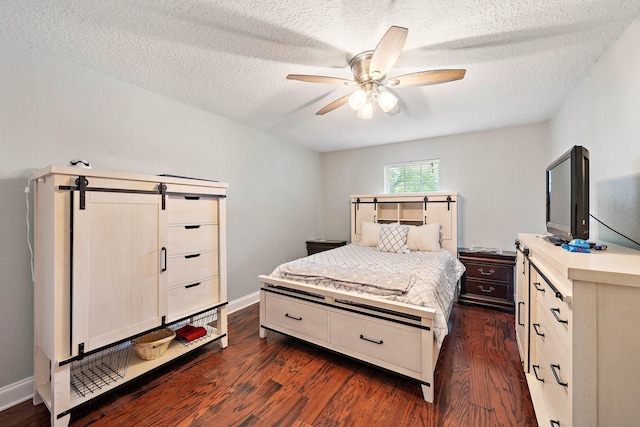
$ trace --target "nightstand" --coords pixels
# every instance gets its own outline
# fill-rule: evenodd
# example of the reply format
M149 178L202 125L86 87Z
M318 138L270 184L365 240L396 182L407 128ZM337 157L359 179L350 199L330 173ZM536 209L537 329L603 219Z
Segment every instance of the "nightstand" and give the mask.
M459 260L465 265L466 271L460 281L460 289L459 302L485 306L510 311L514 311L514 273L516 252L504 251L500 254L488 252L472 251L466 248L459 248L458 253Z
M342 246L346 245L347 241L345 240L336 240L316 239L306 241L308 255L310 255L332 249Z

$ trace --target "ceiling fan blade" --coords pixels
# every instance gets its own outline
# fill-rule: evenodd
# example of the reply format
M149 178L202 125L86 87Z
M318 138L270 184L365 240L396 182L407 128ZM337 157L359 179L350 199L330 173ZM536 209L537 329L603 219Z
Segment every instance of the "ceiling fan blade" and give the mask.
M465 69L445 69L443 70L432 70L403 75L388 79L385 85L390 87L411 86L420 86L437 84L449 82L464 78L466 71Z
M408 29L403 27L392 26L382 38L376 48L371 58L369 69L369 74L372 78L376 79L380 78L386 74L396 62L400 55L404 46L408 33Z
M324 76L312 75L289 74L285 78L291 80L296 80L305 82L318 83L336 84L353 85L358 84L354 81L340 78Z
M316 115L323 115L347 103L351 94L348 94L332 102L317 112Z

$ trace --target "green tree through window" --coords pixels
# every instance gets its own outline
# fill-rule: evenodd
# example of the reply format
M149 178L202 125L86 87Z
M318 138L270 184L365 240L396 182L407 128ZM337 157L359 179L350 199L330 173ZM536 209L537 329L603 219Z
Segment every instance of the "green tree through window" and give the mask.
M439 174L439 159L433 159L431 160L426 160L385 164L384 169L385 193L393 194L398 193L411 193L440 191Z

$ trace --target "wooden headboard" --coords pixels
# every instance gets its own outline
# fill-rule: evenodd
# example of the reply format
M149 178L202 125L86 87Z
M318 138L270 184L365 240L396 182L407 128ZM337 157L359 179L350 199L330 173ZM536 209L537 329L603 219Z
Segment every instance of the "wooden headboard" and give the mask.
M351 243L360 242L361 222L388 223L397 223L409 225L418 225L438 223L441 225L441 246L457 256L458 244L457 232L458 218L457 193L436 192L438 193L423 193L399 195L382 194L378 195L351 195Z

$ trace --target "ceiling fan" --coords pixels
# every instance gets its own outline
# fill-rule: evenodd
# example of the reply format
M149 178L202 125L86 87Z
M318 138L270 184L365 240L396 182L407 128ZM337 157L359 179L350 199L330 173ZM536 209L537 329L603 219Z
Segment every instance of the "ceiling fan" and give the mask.
M402 52L409 29L392 25L380 41L374 51L365 51L356 55L348 62L353 74L353 80L325 76L293 74L287 75L286 79L315 83L341 84L351 86L360 86L357 90L353 92L335 100L318 111L315 115L323 115L347 103L358 112L358 117L365 119L371 119L377 104L385 113L394 114L398 99L385 87L422 86L444 83L461 79L465 76L466 69L448 69L424 71L399 76L387 79L386 74L393 66Z

